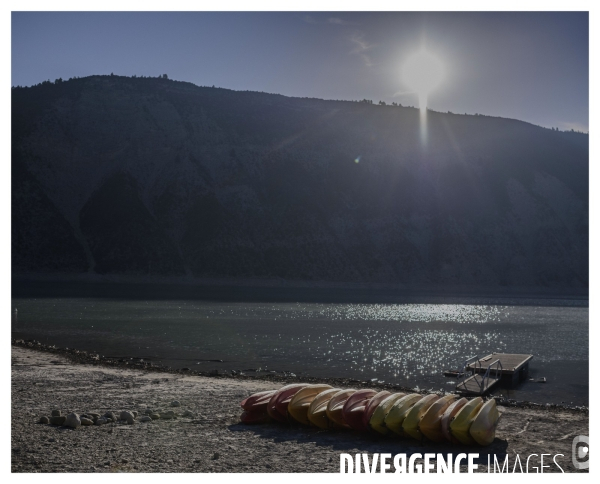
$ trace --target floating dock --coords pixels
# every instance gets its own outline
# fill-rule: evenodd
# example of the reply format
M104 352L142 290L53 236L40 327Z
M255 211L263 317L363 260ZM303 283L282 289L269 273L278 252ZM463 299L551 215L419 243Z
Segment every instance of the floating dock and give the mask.
M530 354L515 354L493 353L481 358L473 357L464 362L463 376L456 385L456 391L467 394L474 395L482 395L488 392L493 387L502 380L507 381L509 386L513 386L526 378L528 373L529 363L534 356Z

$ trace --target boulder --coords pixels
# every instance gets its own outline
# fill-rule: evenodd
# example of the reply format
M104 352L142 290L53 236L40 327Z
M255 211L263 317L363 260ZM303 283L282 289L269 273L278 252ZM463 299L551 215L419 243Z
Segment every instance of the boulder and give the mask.
M81 425L81 421L79 415L75 413L71 413L66 416L66 419L64 423L64 426L70 427L75 429L79 427Z
M125 421L129 424L133 424L135 420L135 418L132 412L130 411L122 411L120 414L120 418L118 419Z

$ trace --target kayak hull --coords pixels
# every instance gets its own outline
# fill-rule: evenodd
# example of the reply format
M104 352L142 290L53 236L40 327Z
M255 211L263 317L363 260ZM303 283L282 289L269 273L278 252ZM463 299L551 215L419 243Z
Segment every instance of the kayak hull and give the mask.
M458 398L454 395L447 395L433 403L421 418L419 425L420 432L428 439L434 442L443 442L445 438L442 432L442 417L447 408Z
M349 425L345 421L343 417L343 408L347 400L358 390L352 389L346 389L340 391L334 395L328 403L326 411L327 416L331 422L340 427L345 428L349 428Z
M242 423L247 424L263 424L272 421L271 417L267 413L266 409L262 410L258 410L252 411L244 410L240 418Z
M442 416L441 423L441 431L444 438L448 441L454 443L458 443L458 441L451 436L450 429L450 423L451 421L464 405L468 403L467 399L464 397L450 404Z
M370 428L369 423L373 414L379 405L387 398L392 394L387 391L381 391L372 397L366 406L365 411L363 417L363 424L366 430Z
M264 408L265 412L268 403L273 395L278 391L276 390L269 391L265 391L256 393L245 399L239 404L243 409L247 411L251 411Z
M327 417L327 406L332 397L342 390L338 388L334 388L329 390L326 390L318 394L310 405L307 414L309 422L319 428L324 429L334 428L337 426Z
M423 397L418 401L414 405L407 414L402 424L403 433L419 441L423 439L423 435L420 430L419 425L422 417L436 401L440 399L439 395L435 394L430 394Z
M404 393L395 393L384 399L375 409L369 421L369 425L370 429L381 434L386 435L390 432L385 423L385 419L395 402L407 395Z
M305 425L310 425L310 422L308 418L308 412L310 405L318 394L324 391L332 389L331 385L323 384L318 384L314 385L308 385L297 392L290 401L287 408L288 414L296 421Z
M290 401L296 393L307 385L305 384L291 384L283 387L272 396L267 406L267 412L269 416L275 420L282 422L286 422L289 420L287 412L287 407Z
M342 409L342 416L345 423L355 430L360 431L366 431L368 429L364 421L364 417L367 405L370 401L377 393L375 390L359 390L348 398Z
M396 401L385 418L384 422L386 427L397 435L404 436L402 425L410 409L424 396L420 394L408 394Z
M479 411L483 405L483 399L480 397L476 397L461 408L454 418L450 423L450 432L452 436L461 443L465 445L474 445L477 443L470 433L470 428Z
M495 433L498 423L500 415L497 409L496 403L494 399L491 399L483 404L473 422L469 431L471 436L479 445L486 446L490 445L495 440Z

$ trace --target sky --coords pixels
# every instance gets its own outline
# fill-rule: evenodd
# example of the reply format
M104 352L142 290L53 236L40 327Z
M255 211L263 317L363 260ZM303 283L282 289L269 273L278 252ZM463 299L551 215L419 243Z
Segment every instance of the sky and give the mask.
M146 12L12 12L11 84L27 86L46 80L103 74L155 76L166 73L170 78L200 85L283 94L289 96L347 100L369 99L418 106L418 95L405 84L401 70L411 55L424 48L438 59L444 70L443 82L428 96L428 107L437 111L490 115L519 119L543 126L588 131L589 121L589 33L588 12Z

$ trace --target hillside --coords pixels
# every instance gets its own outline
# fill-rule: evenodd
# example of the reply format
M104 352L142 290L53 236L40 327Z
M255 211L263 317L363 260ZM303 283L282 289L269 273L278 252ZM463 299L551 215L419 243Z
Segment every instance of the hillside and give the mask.
M282 278L287 280L527 287L582 288L588 287L588 135L553 131L511 119L428 112L426 145L421 142L419 116L417 109L352 102L291 98L278 95L203 87L165 79L96 76L12 90L12 273L82 273L214 277Z

